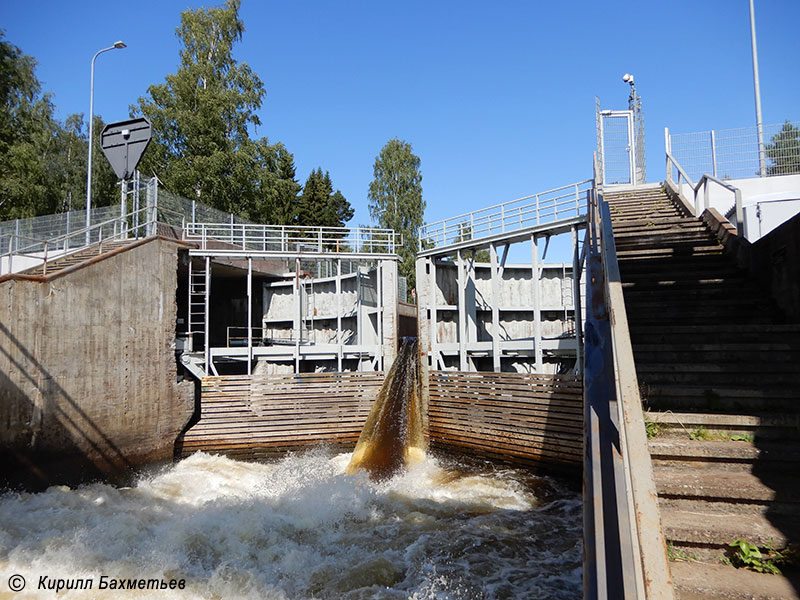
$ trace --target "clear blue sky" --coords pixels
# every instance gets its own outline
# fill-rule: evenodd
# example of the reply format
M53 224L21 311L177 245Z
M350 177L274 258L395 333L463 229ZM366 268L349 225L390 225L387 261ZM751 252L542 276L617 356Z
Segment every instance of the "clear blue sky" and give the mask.
M285 143L294 154L301 184L314 167L323 166L357 211L351 225L368 224L367 193L375 157L384 143L395 136L410 142L421 159L427 222L589 178L595 141L594 97L599 95L603 108L626 109L629 87L620 80L625 72L633 73L644 104L649 181L661 181L664 171L664 126L676 133L749 126L755 122L748 0L728 0L507 2L499 3L454 1L332 2L242 0L241 16L246 26L243 42L234 49L237 60L248 63L263 79L266 91L258 134ZM109 122L127 118L129 105L178 67L179 45L174 33L183 9L204 5L190 0L88 1L4 0L0 5L0 23L8 40L39 61L38 74L45 90L52 92L61 119L73 112L88 113L90 60L95 51L122 38L129 47L99 56L95 73L95 112ZM800 54L798 44L799 0L755 0L764 121L771 123L800 119Z

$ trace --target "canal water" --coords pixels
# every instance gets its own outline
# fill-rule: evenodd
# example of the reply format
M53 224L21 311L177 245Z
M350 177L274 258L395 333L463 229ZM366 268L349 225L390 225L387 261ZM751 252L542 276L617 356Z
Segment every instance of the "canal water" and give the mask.
M419 599L541 598L551 600L581 598L581 505L579 496L556 481L487 463L429 456L387 479L373 480L366 472L346 473L352 455L318 448L269 463L250 463L199 453L159 471L143 475L132 488L119 488L104 484L51 488L41 493L4 493L0 499L0 598L92 598ZM109 581L150 580L156 584L183 581L183 589L102 591L101 577L108 587ZM26 586L19 594L8 593L12 574L24 577ZM92 588L55 592L45 588L81 584Z

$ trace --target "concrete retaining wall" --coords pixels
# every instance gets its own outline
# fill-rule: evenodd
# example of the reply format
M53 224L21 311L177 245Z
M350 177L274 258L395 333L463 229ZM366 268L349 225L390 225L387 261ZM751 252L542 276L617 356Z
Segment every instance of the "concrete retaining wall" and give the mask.
M9 279L0 283L0 453L4 462L5 483L39 486L81 480L97 476L121 478L138 466L172 457L175 440L190 418L194 408L193 383L177 383L174 343L175 333L178 244L160 239L153 240L65 274L38 280Z

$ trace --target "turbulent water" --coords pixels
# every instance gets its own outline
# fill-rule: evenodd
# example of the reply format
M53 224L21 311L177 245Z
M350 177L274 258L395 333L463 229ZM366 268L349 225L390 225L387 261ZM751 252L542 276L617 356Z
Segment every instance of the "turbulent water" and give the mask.
M385 479L401 470L425 459L426 448L422 420L421 392L416 338L405 338L377 396L360 435L347 470L348 474L362 470L366 472L375 480Z
M74 489L54 488L35 494L5 493L0 499L0 598L8 594L11 573L23 576L27 585L22 593L7 597L54 598L54 590L37 590L45 576L44 586L91 581L92 589L61 591L57 598L271 598L282 599L507 598L580 599L581 513L579 497L551 480L481 463L467 465L429 457L389 479L375 483L364 474L348 475L345 471L351 456L317 449L268 464L246 463L200 453L140 480L132 489L94 483ZM102 576L105 582L121 580L185 581L185 588L162 591L129 590L109 592L99 590Z

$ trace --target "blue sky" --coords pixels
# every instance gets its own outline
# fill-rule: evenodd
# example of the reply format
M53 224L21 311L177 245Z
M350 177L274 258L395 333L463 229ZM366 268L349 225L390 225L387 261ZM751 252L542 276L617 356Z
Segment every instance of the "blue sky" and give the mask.
M661 181L664 171L664 126L676 133L749 126L755 123L748 0L509 2L275 2L243 0L240 14L247 29L234 55L259 73L266 90L258 134L285 143L295 157L300 183L316 166L323 166L357 211L351 225L368 224L367 193L375 157L387 140L395 136L410 142L421 159L427 222L589 178L595 141L594 97L599 95L603 108L626 109L629 89L620 76L633 72L644 106L649 181ZM179 45L174 33L183 9L213 4L185 0L93 1L2 0L0 22L7 39L40 62L37 72L45 90L52 92L61 118L73 112L88 112L90 60L95 51L122 38L129 47L99 56L95 72L95 112L109 122L128 118L128 106L178 68ZM800 120L800 64L797 39L800 5L797 0L755 0L764 123Z

